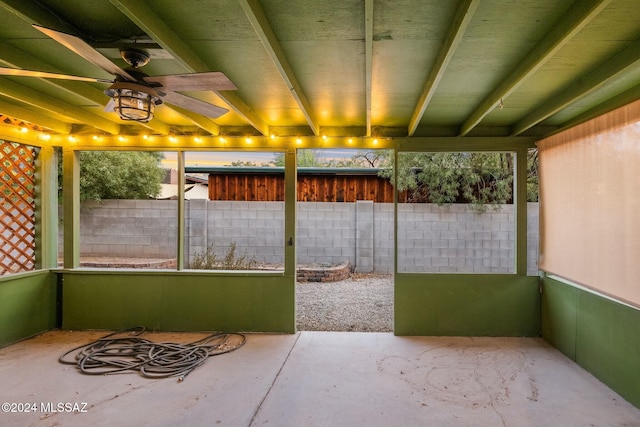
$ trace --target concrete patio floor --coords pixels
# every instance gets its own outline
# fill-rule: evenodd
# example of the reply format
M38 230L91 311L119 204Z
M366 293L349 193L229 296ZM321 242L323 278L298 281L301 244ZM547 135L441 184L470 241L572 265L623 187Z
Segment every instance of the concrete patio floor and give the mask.
M541 339L521 338L398 337L388 333L302 332L292 335L248 334L246 344L234 352L213 357L179 383L176 378L146 379L135 373L101 376L82 375L75 367L58 363L58 356L72 348L104 336L104 331L52 331L0 349L0 402L27 404L36 411L26 413L0 412L1 426L347 426L640 426L640 411ZM197 333L145 333L144 338L160 342L190 342L205 336ZM72 413L44 411L49 403L70 403L85 411Z

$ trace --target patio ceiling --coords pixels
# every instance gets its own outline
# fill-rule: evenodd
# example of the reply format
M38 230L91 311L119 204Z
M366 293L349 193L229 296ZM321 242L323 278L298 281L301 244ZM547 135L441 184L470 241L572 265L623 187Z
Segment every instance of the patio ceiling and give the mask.
M554 0L184 0L37 0L0 0L0 66L109 79L113 77L33 27L33 23L81 38L123 69L127 66L119 55L118 47L134 43L147 49L153 58L142 70L151 76L221 70L238 88L234 91L196 90L185 94L230 110L216 119L165 103L157 107L155 119L146 124L121 121L114 113L103 111L109 99L103 92L106 84L30 77L0 77L0 119L3 127L27 124L54 133L142 134L366 136L387 137L475 137L544 136L640 98L640 3L636 0L584 0L575 2Z

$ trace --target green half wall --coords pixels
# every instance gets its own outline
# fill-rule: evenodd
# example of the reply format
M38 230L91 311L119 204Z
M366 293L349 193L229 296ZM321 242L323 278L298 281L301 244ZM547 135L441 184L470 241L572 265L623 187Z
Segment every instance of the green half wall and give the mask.
M439 274L412 274L400 273L395 275L394 334L399 335L456 336L540 336L539 292L539 276Z
M229 274L174 272L73 271L63 273L62 324L63 329L103 329L116 330L137 326L144 326L151 330L172 331L274 332L281 333L295 333L295 302L293 278L279 274Z
M542 332L544 339L610 387L634 405L640 408L640 310L625 305L553 278L545 277L543 281L542 308Z
M55 276L47 270L0 278L0 347L57 327L57 288Z

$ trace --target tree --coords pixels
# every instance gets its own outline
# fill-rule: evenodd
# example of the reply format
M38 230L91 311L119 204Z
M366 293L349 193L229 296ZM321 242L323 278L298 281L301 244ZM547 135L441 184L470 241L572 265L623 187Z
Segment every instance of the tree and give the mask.
M354 166L376 168L381 166L388 156L389 150L376 150L370 151L364 150L360 150L350 159Z
M160 192L161 184L165 173L161 166L160 162L163 157L162 153L150 152L110 151L82 151L79 158L80 164L80 199L99 201L103 199L146 199L157 196Z
M297 153L297 167L324 167L347 168L359 168L366 167L375 168L385 159L384 150L359 150L350 158L338 159L322 158L318 158L315 151L311 149L300 149ZM277 153L272 162L272 166L284 166L284 153Z
M249 161L237 160L231 162L230 166L235 167L254 167L259 166L253 161Z
M327 167L330 165L325 162L317 158L315 152L310 149L301 149L297 151L297 167ZM273 161L273 165L277 167L283 167L285 163L285 158L284 153L276 153Z
M497 206L509 202L512 198L513 174L513 157L507 153L480 153L445 152L441 153L402 153L398 159L398 191L408 191L417 198L441 205L459 202L474 204L479 210L483 210L487 205ZM386 152L387 159L382 163L387 167L379 174L394 182L393 164L393 152Z

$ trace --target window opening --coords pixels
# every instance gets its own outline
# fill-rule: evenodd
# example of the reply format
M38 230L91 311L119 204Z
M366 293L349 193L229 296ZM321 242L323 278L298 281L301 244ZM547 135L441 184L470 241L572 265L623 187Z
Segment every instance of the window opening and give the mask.
M513 201L514 163L515 157L513 153L495 152L400 152L398 159L398 273L515 273L515 211Z
M80 173L80 267L111 268L175 269L177 265L177 250L178 214L176 197L168 186L169 172L163 168L162 162L167 153L140 151L81 151L79 155Z
M256 151L226 152L199 152L185 152L185 267L189 269L220 270L284 271L284 223L285 205L284 164L280 165L275 162L283 153Z

